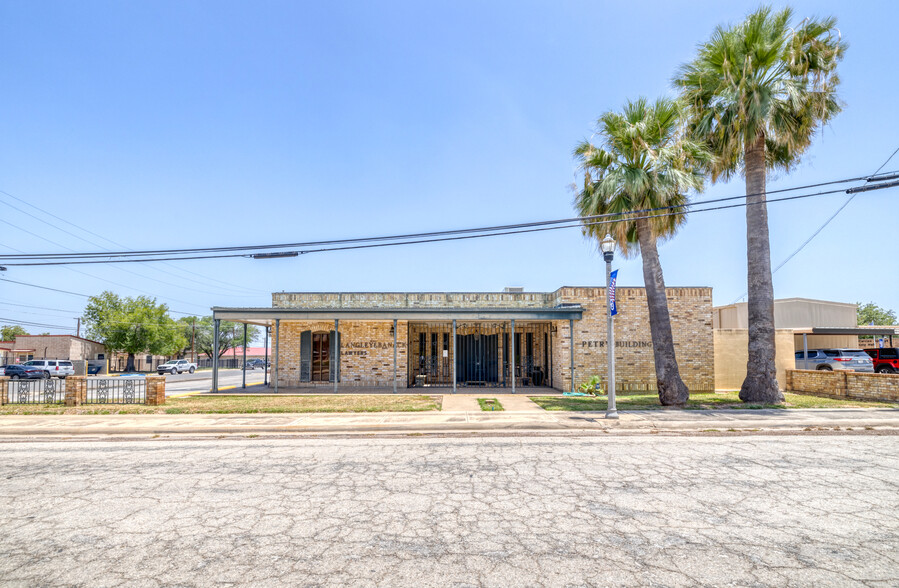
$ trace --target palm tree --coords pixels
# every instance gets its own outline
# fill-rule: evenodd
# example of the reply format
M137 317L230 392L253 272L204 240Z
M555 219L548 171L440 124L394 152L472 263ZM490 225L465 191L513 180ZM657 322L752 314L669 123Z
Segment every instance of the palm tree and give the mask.
M602 219L584 219L582 233L599 241L608 231L626 257L640 253L642 257L659 398L663 405L685 405L690 393L680 376L675 353L664 281L656 243L673 235L685 220L683 207L687 202L686 192L703 188L703 174L697 166L710 158L700 145L684 137L682 109L678 101L662 98L651 104L643 98L627 103L621 113L607 112L597 122L597 135L603 139L599 147L585 140L574 151L584 175L584 185L575 198L575 206L580 216L612 215Z
M766 173L768 169L790 170L809 146L817 128L825 124L842 109L834 91L839 82L836 67L848 46L841 41L835 18L807 19L791 29L792 10L788 8L775 13L769 7L761 7L738 26L717 28L709 41L699 46L697 58L683 66L675 80L691 110L691 129L695 137L707 142L715 158L710 168L712 180L727 180L740 171L745 175L748 275L749 355L746 377L739 395L744 402L783 402L783 397L776 381L773 294L766 201Z

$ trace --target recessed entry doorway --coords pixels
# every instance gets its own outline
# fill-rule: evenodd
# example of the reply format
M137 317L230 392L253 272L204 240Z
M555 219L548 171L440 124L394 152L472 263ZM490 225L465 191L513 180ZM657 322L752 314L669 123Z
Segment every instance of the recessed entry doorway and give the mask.
M452 341L452 323L409 323L409 386L414 387L453 387L453 366L455 362L457 387L511 387L514 367L515 386L520 387L552 385L552 330L549 322L516 322L514 342L514 364L512 358L511 324L507 322L457 322L454 352Z

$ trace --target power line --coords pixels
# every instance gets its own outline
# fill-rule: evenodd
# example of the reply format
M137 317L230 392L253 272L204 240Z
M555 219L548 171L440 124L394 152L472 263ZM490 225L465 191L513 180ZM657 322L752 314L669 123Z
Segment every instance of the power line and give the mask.
M27 321L15 321L12 319L0 317L0 323L10 325L12 326L17 325L41 328L50 328L64 330L75 330L75 328L56 325Z
M81 297L90 298L90 295L64 290L28 283L10 279L4 277L0 278L0 282L8 282L31 287L57 292ZM190 316L195 316L195 313L191 313L169 309L168 312Z
M846 192L845 188L773 199L762 202L745 202L693 210L686 210L691 204L584 217L577 217L555 221L542 221L517 225L530 228L510 230L503 229L493 232L390 242L371 243L302 250L295 252L296 255L408 245L474 239L498 236L612 224L626 220L630 221L721 210L814 197ZM10 267L72 265L85 264L142 263L144 259L90 259L73 261L46 261L22 263L3 263ZM234 253L228 254L162 258L167 260L218 259L244 257L251 257L251 254ZM728 201L743 197L729 197L705 201L702 204ZM643 212L668 210L669 212L639 216L632 216ZM474 230L461 230L456 232L470 232ZM544 225L563 222L568 224ZM446 234L446 231L433 234ZM606 220L588 220L601 218Z
M89 234L120 247L124 246L106 237L60 217L31 203L0 189L0 193L25 204L30 207L82 231ZM61 231L74 237L103 249L109 249L99 244L61 228L41 217L28 213L1 199L0 202ZM226 282L206 276L203 276L210 280L214 281L229 287L232 291L236 292L240 289L247 292L268 293L261 290L239 286L236 287ZM214 292L197 290L156 279L160 282L190 290L193 290L209 294ZM180 272L190 274L187 271L171 264L164 264L175 269ZM204 283L188 276L181 278L203 285ZM152 269L160 272L164 271L148 265Z
M826 220L795 250L789 255L771 272L772 276L783 267L806 247L832 221L851 203L860 192L853 192L851 190L846 192L850 195L843 204ZM866 179L866 185L873 181L882 180L888 178L877 178L878 174L899 151L899 146L892 153L878 168L873 174ZM749 292L745 292L733 302L734 304L747 296ZM889 186L879 186L883 188Z
M82 311L77 311L48 307L29 305L18 303L11 302L6 299L0 299L0 304L6 305L17 306L28 308L32 308L45 310L49 310L68 313L74 314Z
M115 285L124 288L152 296L157 296L154 293L130 286L80 270L73 268L67 267L68 270L73 272ZM0 221L26 233L70 251L75 251L70 248L60 244L50 239L22 228L10 222L0 219ZM168 296L167 299L187 305L200 307L202 305L197 305L193 303L181 300ZM140 275L123 268L116 268L129 273ZM32 255L23 253L19 256L14 256L18 258ZM10 247L8 248L18 251L18 249ZM50 226L56 226L51 224Z
M123 251L32 254L1 256L5 259L57 259L101 257L99 258L126 257L130 258L166 255L183 255L195 253L212 253L250 251L296 247L313 247L325 245L332 245L427 238L432 237L509 230L531 227L545 226L611 217L621 215L615 214L598 215L503 225L464 229L415 233L398 235L277 244L240 246ZM843 184L862 180L871 179L871 175L855 177L769 191L765 194L779 193L837 184ZM755 194L744 194L736 196L714 199L687 204L686 207L747 198ZM153 260L209 259L213 257L204 255L193 257L161 257ZM629 213L643 213L674 208L676 207L660 207L662 208L634 210Z

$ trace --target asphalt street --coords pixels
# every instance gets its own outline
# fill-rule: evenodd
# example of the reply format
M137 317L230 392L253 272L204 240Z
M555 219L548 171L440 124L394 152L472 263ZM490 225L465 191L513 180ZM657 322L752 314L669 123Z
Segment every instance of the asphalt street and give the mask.
M0 443L0 577L4 586L78 585L443 586L743 585L766 586L896 586L899 573L899 437L870 435L703 437L643 436L623 438L593 437L271 439L189 441Z
M166 375L166 395L181 394L200 391L205 392L210 391L212 379L212 371L200 371L193 374ZM219 387L234 386L239 388L242 384L242 370L235 369L219 370ZM247 371L247 385L262 383L264 375L261 369Z

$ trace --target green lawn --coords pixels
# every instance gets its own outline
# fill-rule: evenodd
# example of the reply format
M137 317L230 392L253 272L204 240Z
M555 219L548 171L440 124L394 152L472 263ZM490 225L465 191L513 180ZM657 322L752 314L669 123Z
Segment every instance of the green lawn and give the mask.
M482 411L503 411L504 408L498 398L494 398L478 398L477 401Z
M415 412L440 410L441 396L413 395L339 395L283 396L198 395L168 399L166 404L161 406L131 405L85 405L78 407L67 407L60 405L0 405L0 414L35 415L78 414L82 415L101 414L223 414L288 413L331 412Z
M709 409L814 408L856 408L860 407L879 408L899 408L899 404L894 403L835 399L789 393L784 393L785 404L745 404L739 400L737 391L708 393L691 393L686 409L694 410ZM546 410L553 411L605 411L607 406L607 397L560 397L538 396L529 398ZM616 396L616 407L620 410L645 410L662 409L656 392L621 393Z

